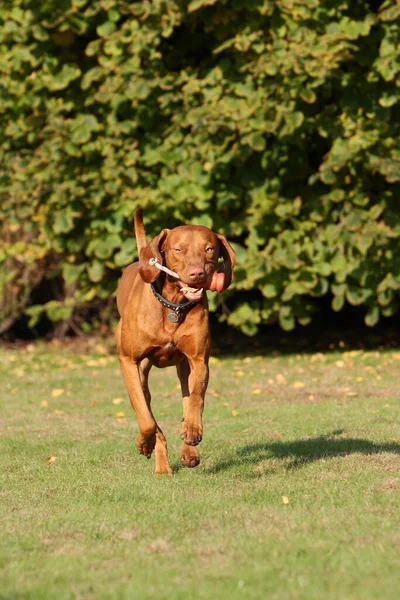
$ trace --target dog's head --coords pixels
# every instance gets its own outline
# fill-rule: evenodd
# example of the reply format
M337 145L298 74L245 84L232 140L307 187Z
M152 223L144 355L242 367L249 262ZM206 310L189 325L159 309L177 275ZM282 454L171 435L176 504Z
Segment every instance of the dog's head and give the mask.
M155 281L160 273L158 269L149 265L149 259L154 258L179 275L178 285L199 288L212 289L213 274L218 271L223 273L223 284L218 291L222 291L228 288L232 281L235 262L235 253L232 247L223 235L217 234L203 226L190 225L177 227L171 230L165 229L140 251L140 265L139 272L143 280L148 283Z

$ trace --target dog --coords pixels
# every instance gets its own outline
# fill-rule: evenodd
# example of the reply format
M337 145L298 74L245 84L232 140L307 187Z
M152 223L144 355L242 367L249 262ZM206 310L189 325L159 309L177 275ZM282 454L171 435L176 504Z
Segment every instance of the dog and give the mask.
M209 375L208 364L211 344L206 290L222 291L228 288L232 281L235 262L235 252L225 237L203 226L193 225L181 226L171 229L164 229L147 245L143 221L143 212L140 208L135 211L134 222L139 259L126 268L121 278L117 293L117 306L120 317L116 332L116 342L120 366L132 406L136 413L139 431L135 444L140 453L148 458L155 454L155 474L172 474L168 459L166 438L157 423L152 410L148 379L152 365L160 368L176 366L182 392L183 414L181 429L181 463L187 467L196 467L200 462L197 446L203 438L202 414ZM163 272L163 268L170 270L167 274Z

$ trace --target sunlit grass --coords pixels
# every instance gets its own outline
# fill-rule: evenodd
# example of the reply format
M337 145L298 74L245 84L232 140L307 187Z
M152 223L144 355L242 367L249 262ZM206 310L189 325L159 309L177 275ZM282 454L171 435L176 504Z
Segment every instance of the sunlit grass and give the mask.
M98 343L83 349L42 345L0 350L2 425L2 557L1 598L181 599L224 598L363 599L398 598L399 547L400 433L399 429L400 353L393 351L339 351L323 354L247 356L213 359L204 420L206 432L200 448L202 463L196 470L181 469L179 458L181 409L175 369L151 372L150 382L155 413L167 437L174 478L152 476L153 463L138 455L133 444L137 429L114 354Z

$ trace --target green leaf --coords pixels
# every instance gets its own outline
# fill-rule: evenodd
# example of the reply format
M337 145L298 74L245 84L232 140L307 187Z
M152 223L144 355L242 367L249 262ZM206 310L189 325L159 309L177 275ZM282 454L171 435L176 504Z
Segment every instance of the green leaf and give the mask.
M81 276L81 275L85 268L85 264L78 265L67 263L65 263L62 268L62 272L65 283L68 286L77 282Z
M115 264L119 267L126 266L131 263L137 258L137 253L136 242L133 238L129 238L124 241L120 250L120 251L115 254L114 259Z
M287 131L288 133L292 133L302 125L304 121L304 115L303 113L299 111L295 111L295 112L285 115L285 120L288 127Z
M50 36L46 29L44 29L41 25L37 24L32 27L32 34L35 39L42 42L48 40Z
M73 306L69 306L61 302L57 301L49 301L45 306L45 310L48 317L50 321L55 322L67 320L72 316L73 310Z
M326 262L320 262L322 263L317 263L313 268L314 271L320 275L324 277L328 277L332 272L332 268L330 264Z
M315 102L317 98L315 93L312 89L308 88L303 88L300 93L300 96L302 100L309 104L313 104Z
M283 293L281 298L283 302L288 302L292 300L296 296L306 294L310 292L307 289L301 282L297 281L291 281L286 287Z
M63 233L67 233L73 229L73 219L71 213L66 210L61 212L56 212L54 220L54 231L58 234Z
M259 133L253 133L251 134L245 138L246 143L254 150L258 152L262 152L265 148L266 147L266 143L265 139L263 135Z
M358 288L353 286L349 286L346 291L345 295L348 302L354 306L358 306L364 303L372 294L372 290L368 289Z
M92 138L92 133L100 130L101 126L95 116L90 114L81 114L74 120L71 126L71 136L72 142L79 145L85 144Z
M375 305L371 307L365 317L365 321L366 325L371 327L376 325L379 321L380 316L380 312L379 307Z
M213 220L211 216L206 214L202 215L199 215L192 218L191 222L195 225L200 225L212 229L213 225Z
M79 67L75 65L64 64L61 70L57 73L53 75L43 75L43 81L50 91L58 91L63 90L67 88L71 82L80 77L81 71Z
M398 102L399 98L398 94L383 94L379 100L379 104L383 107L388 108L392 106Z
M273 283L269 283L262 285L260 288L263 295L267 298L273 298L277 296L278 294L279 289L277 285Z
M279 311L279 323L282 329L286 331L290 331L294 329L295 325L295 319L293 315L292 310L290 306L282 305Z
M91 281L96 283L101 281L103 277L104 273L104 264L97 260L94 260L87 268L88 274Z
M340 312L344 306L345 300L344 294L342 295L334 296L332 300L332 309L336 312Z
M101 37L107 37L113 33L116 29L116 24L112 21L105 21L103 24L99 25L96 29L97 34Z

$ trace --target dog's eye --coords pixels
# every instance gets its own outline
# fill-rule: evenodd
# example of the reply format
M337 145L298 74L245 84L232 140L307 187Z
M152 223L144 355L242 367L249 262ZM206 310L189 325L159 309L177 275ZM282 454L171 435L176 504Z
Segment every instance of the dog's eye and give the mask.
M174 251L178 253L181 253L182 249L181 251L181 248L174 248Z
M214 252L214 248L212 247L208 247L207 249L206 247L206 251L208 254L212 254Z

